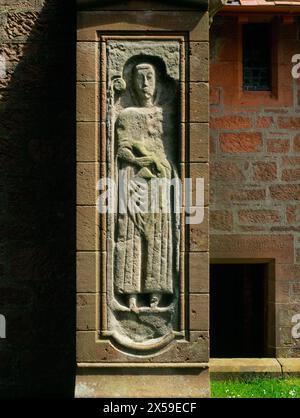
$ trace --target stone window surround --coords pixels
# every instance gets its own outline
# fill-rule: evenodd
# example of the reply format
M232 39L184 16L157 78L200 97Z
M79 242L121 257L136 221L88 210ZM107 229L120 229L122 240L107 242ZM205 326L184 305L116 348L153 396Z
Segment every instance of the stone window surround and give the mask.
M280 15L273 12L256 14L248 12L233 13L224 11L219 14L223 16L235 17L236 21L236 42L237 46L234 59L235 63L234 76L236 82L232 89L230 98L224 97L224 102L229 105L240 106L257 106L257 105L274 107L293 106L293 98L292 91L287 91L282 85L282 81L286 76L280 67L278 58L279 38L279 29L281 24L292 24L294 20L281 19ZM269 23L271 26L271 43L272 47L271 56L271 91L243 91L243 52L242 25L248 23Z

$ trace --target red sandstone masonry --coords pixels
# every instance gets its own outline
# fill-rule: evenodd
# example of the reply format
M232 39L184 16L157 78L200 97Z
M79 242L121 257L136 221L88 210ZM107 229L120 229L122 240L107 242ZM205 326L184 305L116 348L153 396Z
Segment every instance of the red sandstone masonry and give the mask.
M262 137L261 133L251 133L246 132L244 133L226 133L220 134L220 147L223 152L234 153L251 153L256 152L260 150L262 145Z
M262 189L259 189L255 190L240 190L232 191L231 194L231 198L232 202L254 201L260 200L264 200L266 196L266 190Z
M256 125L257 128L270 128L272 125L274 121L273 117L268 117L262 116L257 118Z
M213 140L215 153L211 153L211 187L213 191L213 199L211 203L211 254L212 258L231 259L259 259L263 257L276 260L275 287L272 297L274 303L292 303L295 297L289 281L300 281L300 255L300 244L296 239L300 232L300 183L299 179L300 163L300 135L299 92L300 80L293 80L290 75L290 59L293 54L298 54L300 50L299 23L288 25L279 24L275 34L278 39L278 83L276 92L271 96L269 92L241 92L241 76L238 72L241 67L237 18L216 16L211 29L212 38L211 63L211 136ZM275 327L272 331L277 335L276 354L293 357L298 357L300 350L293 347L287 349L280 346L290 332L290 328L281 329L275 320ZM224 227L222 220L227 212L233 213L233 224L231 230L214 229ZM252 127L246 128L247 118L252 122ZM248 162L248 166L241 161L243 158Z
M291 205L287 206L286 210L286 214L287 220L289 223L298 222L300 222L300 204L296 205ZM300 276L299 279L300 281Z
M211 211L210 214L210 223L211 229L212 229L216 231L232 231L233 227L233 215L231 211L215 210L217 211Z
M225 116L221 117L211 118L211 120L210 125L211 129L226 129L230 130L235 129L250 129L252 126L252 122L250 118L249 117L237 116Z
M277 164L275 163L267 163L259 161L254 163L253 164L254 171L254 175L253 179L256 181L272 181L276 179L277 177Z
M223 184L217 189L216 193L216 202L222 204L239 204L248 205L252 202L256 203L259 201L263 201L266 197L266 189L241 189L235 185L231 184L229 187Z
M263 224L268 223L275 223L279 222L281 218L280 216L280 212L275 210L240 210L238 213L239 221L243 223L248 223L250 224L255 223L259 223Z
M1 171L4 175L5 194L1 193L1 246L0 250L1 300L0 314L5 314L7 322L7 339L0 339L0 398L13 397L65 397L71 395L69 383L74 356L73 322L74 306L73 300L74 286L74 258L72 254L74 232L74 161L75 141L73 117L74 99L73 91L74 61L73 52L74 44L73 11L68 2L57 0L0 0L0 54L6 59L7 76L0 79L1 96L0 101L1 141L0 146Z
M293 144L293 151L298 153L299 151L300 153L300 135L298 135L294 137Z
M236 230L237 231L241 233L249 233L264 232L264 233L268 231L267 225L261 224L255 225L257 224L253 225L237 225Z
M220 89L218 88L211 88L210 86L210 104L213 105L218 105L220 102Z
M286 153L289 151L290 143L288 139L269 139L267 143L267 151L270 153Z
M296 263L298 263L299 265L300 261L300 249L296 249L295 255L296 261L295 259Z
M248 235L231 234L222 236L222 240L219 235L211 234L211 258L216 259L275 259L280 266L281 263L288 264L293 264L294 260L293 253L293 236L291 235L274 234L262 235L255 235L252 233Z
M291 166L291 167L296 166L294 167L300 166L300 157L283 157L281 161L282 166L284 167Z
M210 169L210 174L212 179L223 181L240 181L245 179L242 169L239 165L234 162L228 161L221 161L213 163L212 162Z
M281 185L271 186L270 189L272 199L277 200L287 200L289 201L300 200L300 185L298 184L288 184L286 185Z
M295 130L300 130L300 117L279 117L278 120L278 127L282 129L287 129L292 130L297 129Z
M297 168L293 169L286 169L282 171L282 180L287 181L299 181L300 179L300 168Z

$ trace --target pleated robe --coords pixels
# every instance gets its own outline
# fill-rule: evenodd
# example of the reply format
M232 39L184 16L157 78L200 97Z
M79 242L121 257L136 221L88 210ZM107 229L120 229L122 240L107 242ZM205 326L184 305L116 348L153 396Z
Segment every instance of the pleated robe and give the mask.
M165 214L167 205L172 208L169 191L163 188L156 195L159 202L157 209L153 214L153 199L150 180L146 174L150 172L152 179L162 177L162 173L157 171L155 166L143 168L131 161L121 158L122 150L130 150L136 159L142 156L153 157L163 166L163 176L170 180L174 174L173 167L166 155L163 142L162 110L156 106L151 108L128 108L121 112L116 122L118 183L127 189L127 200L132 190L136 190L140 183L139 193L140 201L149 203L148 207L149 213L137 213L135 205L126 204L125 213L118 213L115 234L114 265L114 288L116 294L136 294L151 293L172 294L174 285L175 241L175 237L171 211ZM138 152L142 146L143 153ZM145 188L145 184L149 186Z

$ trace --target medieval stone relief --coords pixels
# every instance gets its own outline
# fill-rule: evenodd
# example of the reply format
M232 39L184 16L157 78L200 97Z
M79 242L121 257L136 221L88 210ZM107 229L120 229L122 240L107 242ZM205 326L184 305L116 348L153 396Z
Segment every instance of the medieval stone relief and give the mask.
M152 41L140 40L132 41L110 40L107 44L107 124L108 128L107 141L107 174L116 184L115 197L115 213L109 215L107 224L108 244L107 289L107 324L108 332L119 345L137 351L158 349L173 339L179 328L179 258L180 216L174 209L175 201L174 190L156 181L162 179L171 182L179 178L180 121L179 92L181 53L179 41Z

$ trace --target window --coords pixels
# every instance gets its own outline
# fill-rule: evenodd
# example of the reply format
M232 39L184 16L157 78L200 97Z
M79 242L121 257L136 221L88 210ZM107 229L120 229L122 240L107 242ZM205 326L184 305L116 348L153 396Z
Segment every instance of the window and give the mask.
M271 57L270 24L252 23L243 25L243 87L245 91L271 91Z

